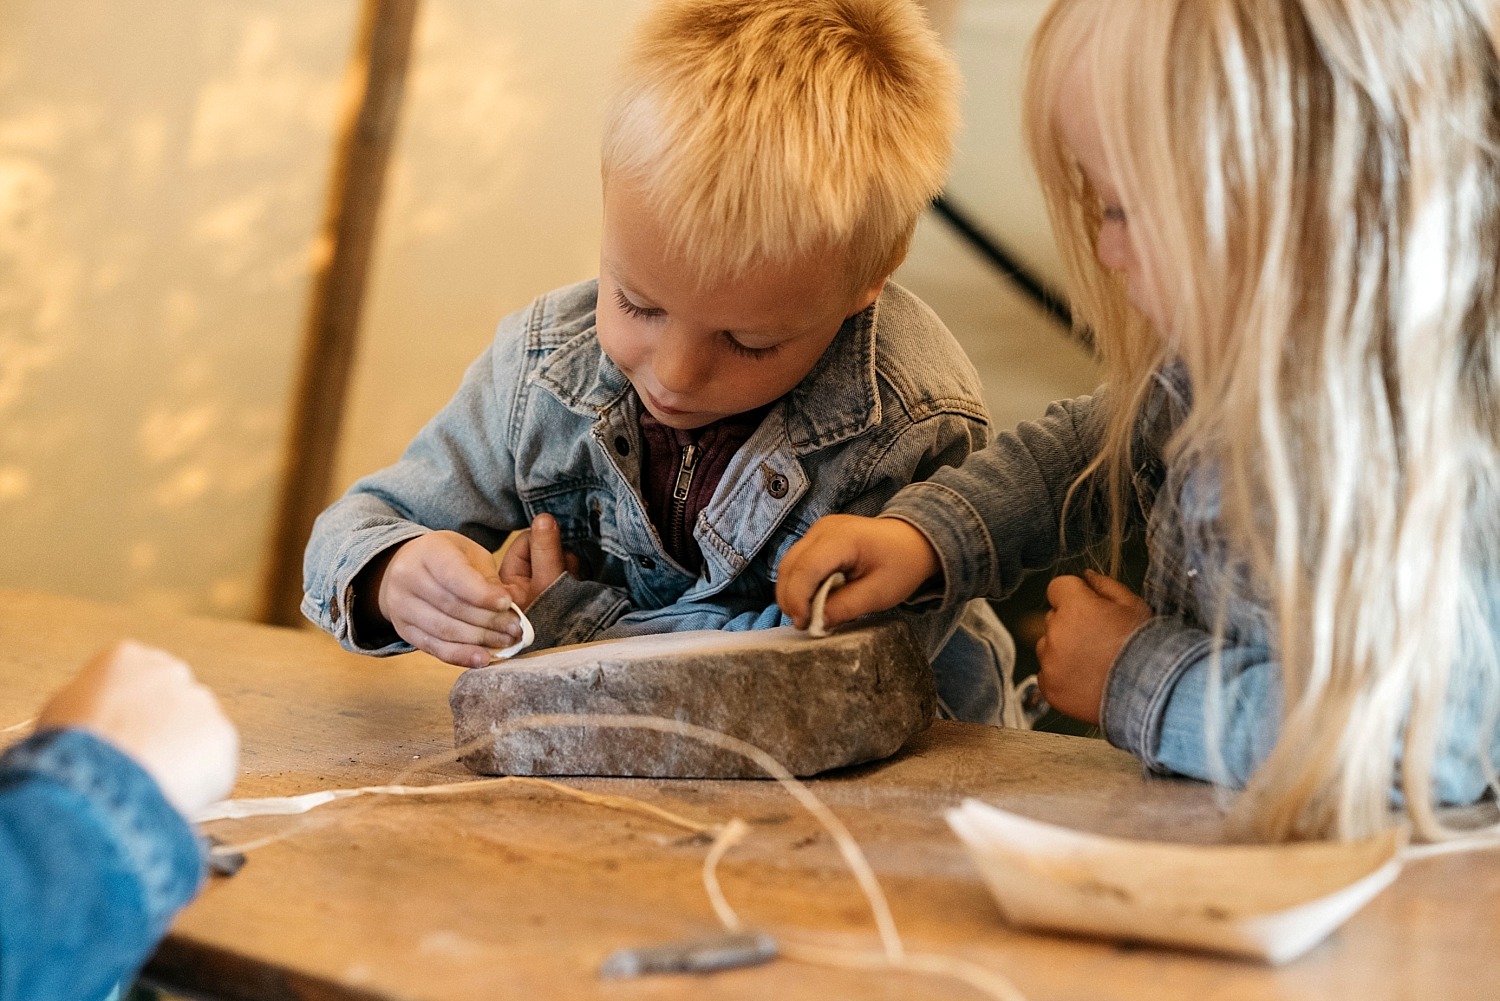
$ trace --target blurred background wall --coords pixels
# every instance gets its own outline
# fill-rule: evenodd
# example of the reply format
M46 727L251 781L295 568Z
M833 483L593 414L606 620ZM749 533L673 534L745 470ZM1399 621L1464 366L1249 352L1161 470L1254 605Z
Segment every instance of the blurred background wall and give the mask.
M288 416L340 119L348 111L350 63L363 0L164 0L148 5L59 0L0 0L0 587L46 590L220 616L247 617L257 607L287 437ZM611 65L642 0L423 0L397 142L391 159L332 491L394 458L418 427L441 406L502 315L548 289L595 273L598 230L597 131ZM1043 275L1055 276L1055 259L1017 134L1020 52L1044 0L934 0L967 76L966 126L950 196ZM977 360L999 425L1037 413L1048 400L1088 390L1096 376L1090 358L939 221L926 219L900 280L934 305Z

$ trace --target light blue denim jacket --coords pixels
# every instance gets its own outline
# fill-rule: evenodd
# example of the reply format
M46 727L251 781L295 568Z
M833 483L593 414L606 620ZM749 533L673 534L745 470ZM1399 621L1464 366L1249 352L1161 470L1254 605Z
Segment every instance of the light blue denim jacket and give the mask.
M85 1001L104 998L119 982L129 982L162 936L176 911L193 895L203 879L203 856L191 826L163 797L155 782L130 758L105 741L80 730L42 731L0 756L0 1001Z
M873 514L904 485L964 459L987 440L988 424L977 374L948 331L924 304L891 282L870 308L848 319L812 371L773 407L734 459L692 530L704 556L701 572L691 573L672 560L649 520L640 491L640 403L628 380L600 349L594 323L597 283L590 281L551 292L502 321L491 347L471 366L454 398L418 435L397 463L360 481L318 518L305 556L303 613L351 650L381 655L411 650L402 642L368 642L352 630L353 581L370 560L395 544L432 530L455 530L492 549L544 511L558 519L564 545L582 560L581 579L564 574L526 610L537 632L536 648L649 633L702 629L749 630L787 623L774 601L775 568L784 552L822 515L839 512ZM1010 639L986 604L909 615L907 619L935 661L940 698L959 719L995 718Z
M1241 597L1248 588L1223 584L1246 576L1232 558L1218 521L1219 492L1214 476L1202 469L1168 468L1161 451L1192 405L1184 370L1174 365L1159 372L1137 428L1133 477L1136 525L1145 528L1149 560L1143 596L1156 615L1131 634L1111 669L1102 707L1103 730L1112 743L1138 756L1152 770L1243 784L1276 743L1281 715L1281 676L1272 645L1273 626L1264 605ZM1073 481L1099 452L1107 418L1105 397L1097 395L1052 404L1043 418L1003 434L958 470L945 470L900 492L882 513L908 521L925 534L938 553L945 573L944 608L979 595L1008 596L1027 571L1047 569L1068 555L1062 544L1100 538L1106 526L1102 512L1084 503L1073 504L1065 536L1060 536L1064 498ZM1500 729L1493 724L1482 742L1487 695L1461 665L1435 769L1436 794L1443 803L1470 803L1487 790L1481 749L1489 744L1492 760L1500 760ZM1227 775L1216 772L1206 710L1213 655L1212 621L1226 592L1221 663L1223 718L1217 748Z

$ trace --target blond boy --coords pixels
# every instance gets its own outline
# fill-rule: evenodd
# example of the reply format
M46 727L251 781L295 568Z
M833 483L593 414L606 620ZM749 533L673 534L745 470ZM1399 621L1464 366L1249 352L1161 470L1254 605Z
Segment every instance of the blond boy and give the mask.
M775 568L782 554L823 514L874 513L903 485L960 462L987 439L987 420L976 375L951 336L927 307L887 280L903 258L918 217L943 181L956 125L954 67L912 0L663 0L648 12L633 41L607 118L603 146L604 219L599 279L549 293L506 319L453 398L392 466L359 482L318 519L306 556L304 612L350 649L380 655L421 649L458 666L480 666L518 634L510 601L527 610L541 647L662 631L766 628L787 622L774 601ZM940 696L951 716L998 722L1013 647L988 606L976 603L960 614L910 610L908 620L934 657ZM491 552L512 533L524 531L497 570Z

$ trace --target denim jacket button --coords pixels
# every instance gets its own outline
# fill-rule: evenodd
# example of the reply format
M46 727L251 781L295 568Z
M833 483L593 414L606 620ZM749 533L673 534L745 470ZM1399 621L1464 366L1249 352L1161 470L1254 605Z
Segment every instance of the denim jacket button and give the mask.
M656 565L654 559L648 556L642 555L637 557L638 564L642 569L650 570L654 569Z
M630 445L628 439L623 435L617 435L614 439L613 443L615 451L622 457L629 455L630 449Z
M767 489L769 493L773 498L780 499L786 496L789 488L789 484L787 478L783 475L779 474L775 474L767 481Z

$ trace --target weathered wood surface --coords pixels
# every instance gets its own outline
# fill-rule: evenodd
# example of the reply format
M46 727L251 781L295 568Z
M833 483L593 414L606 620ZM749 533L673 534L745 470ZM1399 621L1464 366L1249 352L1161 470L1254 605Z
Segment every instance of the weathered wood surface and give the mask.
M966 998L980 995L949 980L842 972L785 962L716 976L601 982L596 967L613 949L703 934L718 929L700 881L705 845L662 823L502 780L493 791L450 800L356 799L300 816L215 824L214 833L238 841L296 827L295 835L254 852L238 876L216 882L182 914L148 971L162 979L222 997L280 999L657 998ZM1009 931L940 812L968 794L1033 817L1107 833L1197 841L1215 840L1219 826L1210 790L1192 783L1144 779L1133 760L1098 741L939 723L895 759L812 782L869 853L909 949L960 955L1008 974L1030 999L1378 999L1500 997L1500 855L1448 856L1410 864L1395 885L1306 958L1283 968ZM245 741L238 796L266 796L389 782L401 769L444 754L452 741L446 694L458 671L419 655L380 662L345 654L320 635L249 624L136 616L117 607L0 591L0 726L20 721L95 648L127 633L185 655L221 697ZM755 831L720 867L727 896L751 925L875 949L877 942L866 907L826 836L772 782L565 779L577 788L630 795L698 820L747 819ZM451 762L435 770L444 781L471 777Z

